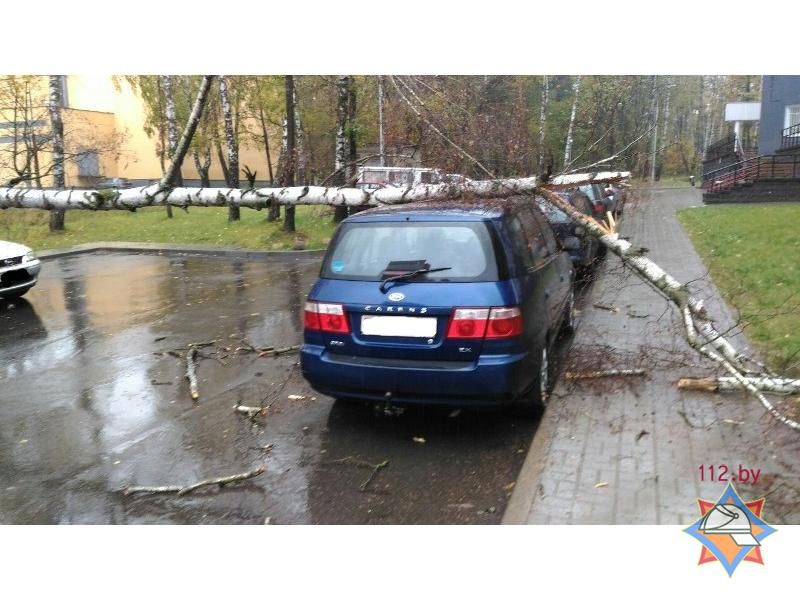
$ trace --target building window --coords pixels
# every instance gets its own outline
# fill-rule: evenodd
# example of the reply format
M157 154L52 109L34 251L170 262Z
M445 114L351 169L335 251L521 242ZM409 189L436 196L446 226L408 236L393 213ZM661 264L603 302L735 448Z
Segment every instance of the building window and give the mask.
M78 175L81 177L96 177L100 176L99 158L97 152L92 150L88 150L81 152L78 158Z
M785 118L784 129L792 127L796 125L800 125L800 104L796 105L792 105L786 106L785 111Z

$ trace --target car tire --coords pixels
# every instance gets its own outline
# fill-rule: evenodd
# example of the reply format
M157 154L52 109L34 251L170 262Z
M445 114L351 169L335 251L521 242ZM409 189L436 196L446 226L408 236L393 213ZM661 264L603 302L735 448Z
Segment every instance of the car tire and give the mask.
M539 418L542 415L546 406L549 392L550 374L550 369L547 350L546 346L543 347L540 362L539 372L533 384L529 390L515 401L514 406L515 411L522 416Z

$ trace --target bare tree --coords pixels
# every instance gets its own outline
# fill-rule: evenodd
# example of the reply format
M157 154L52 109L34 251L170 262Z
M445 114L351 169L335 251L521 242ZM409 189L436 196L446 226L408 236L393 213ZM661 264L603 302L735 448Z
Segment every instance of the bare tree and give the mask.
M165 112L167 131L167 156L170 161L174 160L174 155L178 140L178 134L176 110L172 75L161 76L161 85L164 93L165 101ZM178 169L174 182L167 182L178 186L183 186L182 172ZM168 219L173 217L171 206L167 205L166 210Z
M52 132L53 174L53 183L55 188L65 188L65 173L64 132L61 111L63 100L61 90L62 76L53 75L49 77L49 109ZM63 231L65 224L65 211L57 209L53 209L50 214L50 221L49 225L50 231Z
M285 80L286 114L286 158L283 176L283 182L285 186L293 186L294 184L297 153L296 148L296 109L295 80L293 75L286 75ZM287 205L284 209L284 215L283 230L289 232L295 232L295 207Z
M581 76L578 75L573 84L573 92L574 98L566 137L564 159L564 169L567 169L571 164L573 140L573 135L575 124L576 114L580 89L581 83Z
M335 159L334 167L335 171L334 180L334 185L344 186L347 178L346 169L348 154L348 131L349 113L350 77L345 75L337 78L337 102L336 111L337 117ZM339 223L348 216L348 206L337 206L334 210L333 222Z
M235 188L239 188L239 168L238 141L235 132L233 110L231 105L226 76L220 76L219 81L219 88L220 100L223 116L225 137L227 152L227 171L228 171L226 184L230 187ZM238 206L229 206L228 222L240 220L240 211Z
M549 100L549 86L548 75L542 76L542 89L539 122L539 145L538 174L541 175L544 171L545 147L547 116L547 112Z

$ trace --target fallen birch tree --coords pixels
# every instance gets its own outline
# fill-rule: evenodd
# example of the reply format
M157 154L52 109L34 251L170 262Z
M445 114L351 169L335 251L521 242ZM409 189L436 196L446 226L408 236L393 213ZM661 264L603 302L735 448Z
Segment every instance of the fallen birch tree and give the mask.
M684 337L693 349L715 362L729 373L732 380L755 396L770 414L782 423L796 430L800 430L800 422L785 416L765 397L764 393L784 393L788 386L795 389L800 388L800 381L774 377L762 363L738 351L724 335L717 330L702 301L690 295L688 288L673 277L631 244L619 236L613 216L609 213L608 222L602 223L580 212L554 192L545 188L539 188L539 192L551 203L570 216L572 220L582 225L616 255L642 279L651 285L675 305L680 311L684 326Z
M54 210L82 209L87 210L131 210L144 207L170 205L179 207L236 206L261 210L273 204L294 205L371 206L434 200L452 200L467 197L482 199L503 198L523 194L533 194L544 182L536 177L471 181L455 184L446 183L364 190L356 188L305 186L248 189L228 188L174 188L166 185L166 176L161 182L144 187L114 190L56 190L0 188L0 209L19 208ZM629 178L630 172L605 171L593 173L561 175L546 182L547 188L571 187L593 183L620 181Z

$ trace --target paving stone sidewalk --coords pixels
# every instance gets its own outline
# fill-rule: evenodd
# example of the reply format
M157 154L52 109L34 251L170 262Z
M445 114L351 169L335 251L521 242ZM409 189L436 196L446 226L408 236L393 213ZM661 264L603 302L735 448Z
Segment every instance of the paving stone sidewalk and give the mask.
M718 371L692 351L681 337L677 311L640 279L622 269L620 260L610 255L584 307L565 368L576 371L604 368L646 368L647 376L608 380L567 381L562 373L518 479L503 522L510 524L687 524L698 518L697 498L717 500L726 484L700 480L700 465L726 465L736 472L739 465L761 471L757 485L733 482L746 500L766 495L765 519L776 524L800 524L800 434L774 421L754 398L738 392L721 395L677 390L676 381L685 376L705 376ZM689 189L656 189L642 194L638 204L626 211L621 232L635 245L646 245L651 258L684 283L705 277L707 271L675 216L678 209L702 205L699 190ZM709 278L692 284L692 289L721 320L717 326L725 328L735 325L734 312L723 302ZM733 338L738 347L749 347L740 331Z

